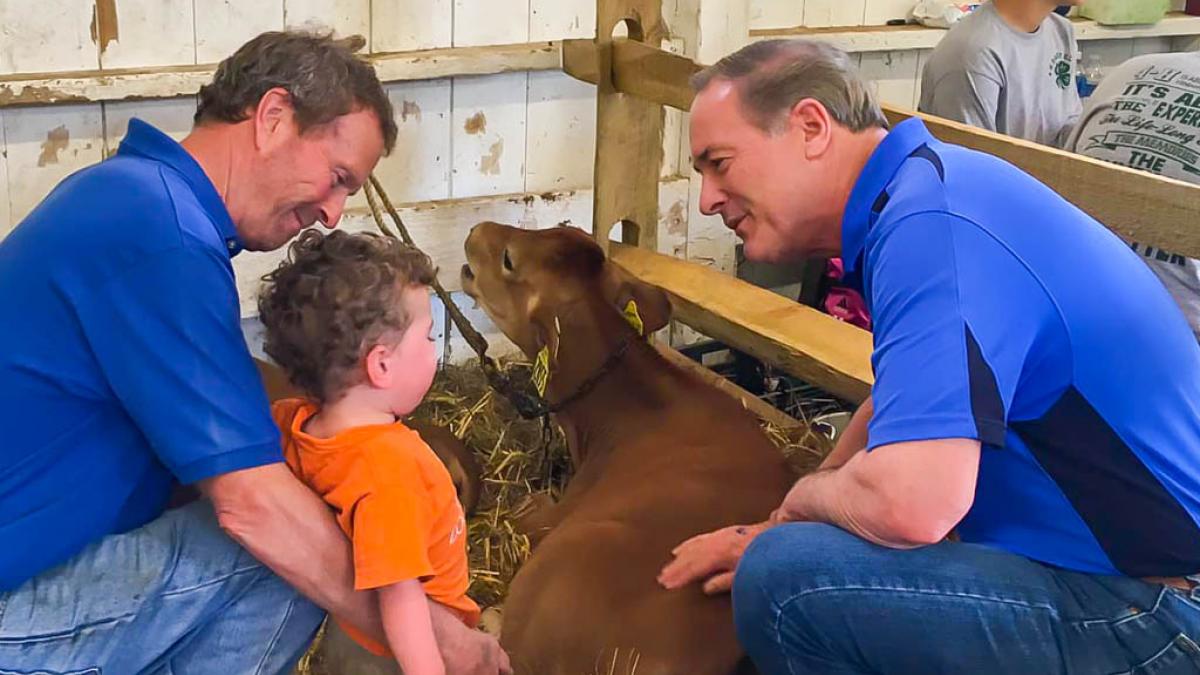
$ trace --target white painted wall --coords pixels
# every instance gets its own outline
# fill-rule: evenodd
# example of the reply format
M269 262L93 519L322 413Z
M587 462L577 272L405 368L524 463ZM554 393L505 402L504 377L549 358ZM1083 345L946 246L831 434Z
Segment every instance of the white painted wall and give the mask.
M445 270L454 270L466 228L484 218L544 227L565 220L588 227L595 128L595 89L556 71L453 78L387 85L401 131L396 150L376 170L395 203L402 203L423 244ZM259 31L296 27L331 28L339 35L361 34L368 38L368 50L376 53L588 37L596 31L593 0L88 0L0 0L0 76L78 70L152 68L217 62ZM4 235L65 176L114 152L131 117L141 117L181 139L190 129L195 99L0 108L0 236ZM874 25L902 16L914 0L663 0L663 14L671 32L662 47L709 63L747 43L753 29ZM686 114L668 111L660 237L662 250L730 273L734 267L734 237L717 220L698 213L699 182L689 169ZM925 50L863 52L854 57L884 101L914 108ZM1141 38L1084 43L1084 52L1098 52L1108 67L1132 55L1188 47L1190 39ZM246 313L252 312L255 280L274 259L241 255L238 262ZM102 45L92 36L95 4L115 3L118 31ZM350 203L348 227L369 227L362 196Z

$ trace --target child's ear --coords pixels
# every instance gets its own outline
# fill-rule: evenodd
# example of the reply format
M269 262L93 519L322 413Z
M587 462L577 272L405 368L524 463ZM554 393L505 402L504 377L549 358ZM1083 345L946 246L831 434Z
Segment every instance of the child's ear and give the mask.
M397 376L397 369L392 362L391 357L396 347L382 344L376 344L367 353L364 359L364 367L368 383L375 388L388 388L393 385Z

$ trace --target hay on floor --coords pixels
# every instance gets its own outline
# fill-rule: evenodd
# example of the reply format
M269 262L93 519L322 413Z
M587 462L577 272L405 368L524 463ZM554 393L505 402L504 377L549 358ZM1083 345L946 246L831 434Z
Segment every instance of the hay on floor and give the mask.
M542 421L521 419L509 403L489 388L480 368L473 362L468 365L446 367L440 371L425 402L414 414L414 418L447 426L480 456L484 484L479 505L468 526L469 561L471 570L470 595L483 607L500 603L506 594L509 582L529 553L529 539L514 531L513 515L531 495L547 493L555 499L561 494L571 471L565 440L557 426L551 425L549 438L544 443ZM765 424L766 435L779 447L799 474L807 473L816 467L829 448L828 440L804 426L796 430L784 430ZM509 360L501 364L504 369L528 369L527 364Z

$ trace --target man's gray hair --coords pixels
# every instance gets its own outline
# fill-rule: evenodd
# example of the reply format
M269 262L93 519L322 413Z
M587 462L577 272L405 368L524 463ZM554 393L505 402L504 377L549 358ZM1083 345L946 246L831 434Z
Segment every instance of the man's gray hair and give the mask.
M856 133L874 127L887 128L888 124L872 91L863 80L845 52L823 42L803 39L776 39L752 43L694 75L690 83L695 92L701 92L715 79L731 81L739 92L744 110L754 124L765 131L775 132L794 105L803 99L812 99L822 104L836 122Z

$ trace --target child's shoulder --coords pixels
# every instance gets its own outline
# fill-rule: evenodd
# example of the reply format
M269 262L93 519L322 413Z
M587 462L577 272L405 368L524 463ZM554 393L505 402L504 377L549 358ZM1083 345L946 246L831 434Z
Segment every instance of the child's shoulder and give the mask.
M411 471L416 470L423 474L430 470L430 462L436 465L441 464L434 452L416 430L398 422L392 425L374 429L363 449L377 466L393 468L405 468Z
M309 416L316 406L310 401L303 398L284 398L271 403L271 415L277 426L284 432L289 431L297 416L303 413Z
M277 416L289 413L293 413L308 403L305 399L296 397L289 397L276 400L271 403L271 408L272 414Z

